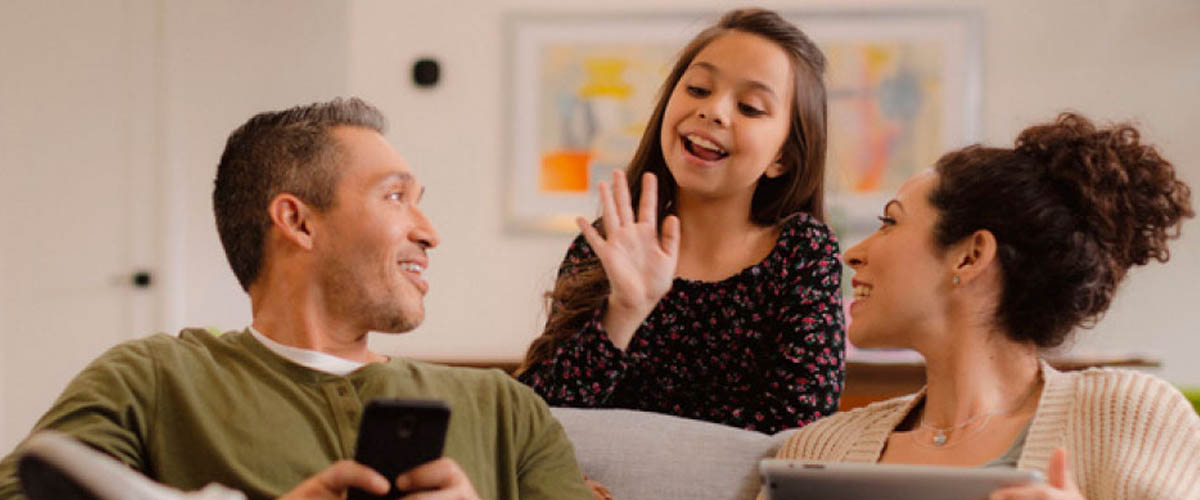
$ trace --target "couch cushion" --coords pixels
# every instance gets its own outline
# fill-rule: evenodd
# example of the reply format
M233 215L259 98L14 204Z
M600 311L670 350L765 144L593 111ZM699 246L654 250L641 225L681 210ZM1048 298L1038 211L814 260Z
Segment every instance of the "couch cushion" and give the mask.
M771 457L790 433L786 431L774 436L707 422L654 413L619 409L552 408L552 412L562 424L574 446L576 455L585 474L609 488L616 500L661 500L665 499L724 500L753 499L760 488L758 464L761 459Z

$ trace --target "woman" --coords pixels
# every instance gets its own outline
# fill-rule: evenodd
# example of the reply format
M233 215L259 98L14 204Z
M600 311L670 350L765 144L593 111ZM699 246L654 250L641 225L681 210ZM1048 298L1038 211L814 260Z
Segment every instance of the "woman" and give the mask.
M1106 311L1121 280L1131 266L1169 259L1167 240L1178 235L1182 219L1193 216L1189 188L1175 176L1174 168L1128 124L1098 129L1080 115L1062 114L1056 122L1023 130L1012 149L972 146L944 156L933 169L909 180L885 207L880 229L844 255L855 273L849 337L857 346L912 348L925 356L928 386L916 394L886 401L816 422L792 436L778 454L780 458L830 461L1013 467L1043 471L1047 484L996 491L991 498L1129 499L1200 498L1200 419L1178 391L1154 376L1126 370L1098 369L1062 374L1040 360L1039 351L1062 344L1075 328L1092 326Z

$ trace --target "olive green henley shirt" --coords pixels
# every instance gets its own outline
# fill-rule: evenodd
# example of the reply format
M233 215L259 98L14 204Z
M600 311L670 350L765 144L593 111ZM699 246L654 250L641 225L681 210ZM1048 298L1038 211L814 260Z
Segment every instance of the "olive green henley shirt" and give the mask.
M372 363L342 377L315 371L287 361L260 344L245 330L216 337L203 330L183 330L178 337L161 334L115 346L88 366L70 384L33 430L54 429L71 435L111 455L159 482L185 490L196 490L213 481L244 492L251 498L276 498L336 460L353 457L358 424L366 401L382 397L443 399L452 409L444 454L458 461L483 499L592 499L565 433L538 395L500 371L453 368L394 358L386 363ZM0 500L22 498L12 453L0 463Z

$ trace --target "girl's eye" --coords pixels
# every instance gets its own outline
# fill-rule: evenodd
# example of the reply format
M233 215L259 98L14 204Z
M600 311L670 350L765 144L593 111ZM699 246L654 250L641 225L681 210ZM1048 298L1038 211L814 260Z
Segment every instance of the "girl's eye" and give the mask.
M754 117L759 116L765 114L765 111L749 105L740 103L738 105L740 111L747 116Z
M881 229L885 228L889 226L892 226L896 224L896 220L894 218L886 216L879 216L878 219L881 223Z
M689 94L695 97L705 97L709 95L711 91L705 88L696 86L687 86L686 89Z
M404 193L399 191L394 191L388 193L385 198L391 201L403 201L404 197Z

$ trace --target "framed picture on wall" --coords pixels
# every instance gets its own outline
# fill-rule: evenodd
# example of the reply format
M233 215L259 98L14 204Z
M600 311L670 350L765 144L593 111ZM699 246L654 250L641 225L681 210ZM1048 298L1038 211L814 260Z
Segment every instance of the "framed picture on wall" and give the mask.
M504 127L508 154L504 210L507 229L522 232L573 233L575 216L597 216L596 183L611 178L612 170L625 168L643 134L648 116L677 53L697 33L721 15L720 11L686 14L510 14L506 20L506 75ZM829 148L827 158L827 217L845 244L873 231L884 203L910 174L930 166L943 152L980 140L981 18L971 11L933 11L781 11L821 47L827 57L826 82L829 105Z

